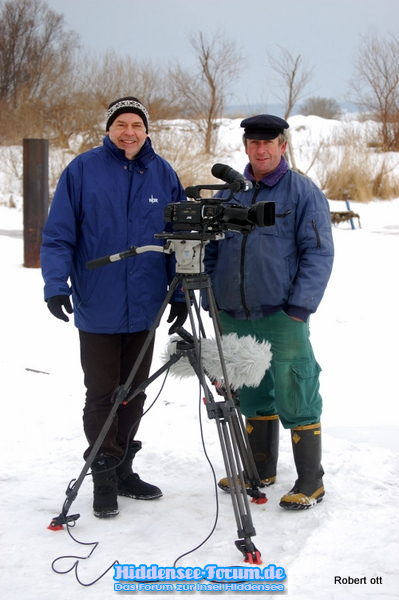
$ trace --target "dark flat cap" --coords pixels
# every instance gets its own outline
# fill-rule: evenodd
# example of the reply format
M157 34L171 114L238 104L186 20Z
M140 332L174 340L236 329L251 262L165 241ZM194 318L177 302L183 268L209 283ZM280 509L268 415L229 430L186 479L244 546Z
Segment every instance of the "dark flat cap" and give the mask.
M289 124L283 119L272 115L263 114L255 116L243 120L240 125L244 130L244 138L249 139L269 140L274 139L285 130L289 128Z

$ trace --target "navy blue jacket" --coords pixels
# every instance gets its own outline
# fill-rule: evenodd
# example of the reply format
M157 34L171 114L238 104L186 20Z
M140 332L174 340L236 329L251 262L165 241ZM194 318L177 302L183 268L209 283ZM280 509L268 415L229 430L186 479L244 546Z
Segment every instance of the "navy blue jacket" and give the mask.
M165 231L164 208L167 203L186 200L183 189L175 172L167 162L155 153L148 137L137 157L131 161L105 136L103 145L77 156L67 167L60 178L43 232L41 259L45 299L57 295L69 295L72 291L75 325L81 330L93 333L125 333L151 329L174 274L174 257L159 252L147 252L92 270L86 269L86 263L93 259L122 252L133 246L164 245L164 240L154 240L154 234Z
M332 269L334 253L329 206L324 194L307 178L289 169L273 186L265 185L262 181L254 183L253 189L234 195L241 205L250 206L252 202L269 201L275 203L276 216L275 225L268 227L256 227L252 233L244 235L227 231L223 240L209 243L205 250L205 269L211 276L212 286L218 307L234 318L241 320L254 320L281 310L292 316L306 321L309 315L315 312L325 291Z

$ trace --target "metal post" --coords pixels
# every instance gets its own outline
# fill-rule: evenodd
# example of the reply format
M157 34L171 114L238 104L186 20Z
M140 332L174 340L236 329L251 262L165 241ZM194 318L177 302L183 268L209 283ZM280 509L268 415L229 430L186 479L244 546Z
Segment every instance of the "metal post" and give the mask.
M24 267L33 268L40 268L40 257L41 235L43 227L47 218L49 200L48 183L48 140L44 139L23 139L23 210L24 232Z
M350 204L350 202L346 200L345 202L347 210L350 211L351 211ZM350 219L351 229L354 230L355 228L355 226L353 218Z

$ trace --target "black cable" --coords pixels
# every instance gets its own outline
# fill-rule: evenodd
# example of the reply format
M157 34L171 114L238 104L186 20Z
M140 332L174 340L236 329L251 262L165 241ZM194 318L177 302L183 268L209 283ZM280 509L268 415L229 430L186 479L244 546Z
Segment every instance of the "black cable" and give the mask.
M72 540L82 546L93 546L93 547L87 556L81 556L69 555L61 556L53 560L51 566L54 572L58 574L67 574L74 570L76 579L79 584L85 587L89 587L93 585L101 579L112 569L115 564L119 564L119 560L116 560L98 577L90 583L83 583L80 579L78 573L78 568L80 560L88 560L99 544L99 542L84 542L80 541L72 535L70 529L75 526L76 522L74 521L69 521L65 518L65 521L68 533ZM73 565L68 569L63 571L55 568L57 562L66 559L76 559ZM168 371L166 372L163 383L157 395L140 419L145 416L158 400L166 382ZM68 498L64 502L61 514L66 517L65 508ZM136 420L129 431L127 438L129 441L130 435L138 420ZM121 464L125 458L128 450L128 440L127 443L124 455L119 464ZM72 485L75 480L71 480L68 489L72 489ZM88 473L85 476L92 474Z
M209 534L204 538L202 542L195 547L176 558L173 564L174 567L176 567L177 562L184 557L194 552L200 548L210 539L214 532L216 528L218 522L219 516L219 501L217 485L217 480L215 470L207 452L206 447L204 436L203 427L202 414L201 410L202 406L201 387L201 382L199 382L199 419L201 440L204 453L206 459L210 467L212 474L214 484L215 496L215 516L213 525Z
M143 414L134 421L128 433L127 438L125 449L123 456L117 466L120 466L125 459L128 451L130 435L133 430L138 422L148 413L158 400L160 395L162 392L167 380L167 377L169 373L169 369L165 372L165 376L163 382L159 391L155 398L147 409L143 413Z
M137 424L150 410L155 404L158 400L160 395L162 392L166 382L169 371L169 368L165 374L163 382L159 391L157 395L148 408L144 411L142 415L135 420L132 425L128 432L126 444L123 456L119 461L115 467L111 467L102 471L103 474L118 467L123 463L127 455L128 450L129 446L130 435L133 430ZM91 472L85 475L91 475Z
M77 582L84 587L89 587L93 585L105 576L119 561L115 560L101 575L91 582L85 583L80 580L78 572L78 568L80 560L86 560L91 557L100 542L83 542L76 539L72 534L70 529L75 526L75 522L69 522L65 518L68 533L72 540L81 545L86 546L94 546L87 556L78 556L72 555L60 556L53 561L51 566L54 572L58 574L66 574L74 571ZM219 517L219 503L216 474L212 463L207 452L204 436L202 414L201 410L202 406L201 381L199 384L199 420L201 441L205 457L211 469L214 484L215 496L215 518L210 533L198 545L176 558L173 566L176 567L177 562L184 557L194 552L203 546L212 536L216 528ZM66 559L76 559L72 567L64 571L55 568L56 562ZM165 374L162 385L157 395L151 404L143 413L140 419L145 416L157 401L165 385L169 371L169 369ZM127 442L124 454L119 464L121 464L126 457L129 442ZM127 438L129 440L130 434L137 422L136 420L129 431ZM201 342L200 331L197 335L200 348ZM64 502L62 514L64 514L64 510L67 500ZM69 488L71 488L73 480L69 483Z
M216 507L214 523L209 534L195 547L176 558L172 566L175 568L179 560L193 553L203 546L211 537L215 531L219 517L219 499L217 481L215 470L207 452L204 436L202 414L201 410L202 406L201 389L201 382L199 385L199 392L200 396L199 401L199 417L201 440L204 453L211 470L214 484L215 496L215 509ZM248 580L236 580L235 583L244 583ZM218 580L209 580L213 583L222 583ZM198 338L200 344L202 338Z
M71 525L68 523L66 524L68 533L72 540L80 545L87 546L93 546L93 547L87 556L83 556L67 555L56 558L52 563L52 568L55 573L60 574L66 574L74 570L76 579L80 585L85 587L89 587L93 585L101 579L112 569L115 564L119 564L119 560L116 560L99 576L94 580L88 583L85 583L80 580L78 573L78 568L80 560L85 560L89 559L92 554L99 544L99 542L93 542L89 543L80 541L72 535L70 529L75 526L75 524ZM76 559L73 565L69 569L62 571L55 568L55 565L58 561L66 559Z

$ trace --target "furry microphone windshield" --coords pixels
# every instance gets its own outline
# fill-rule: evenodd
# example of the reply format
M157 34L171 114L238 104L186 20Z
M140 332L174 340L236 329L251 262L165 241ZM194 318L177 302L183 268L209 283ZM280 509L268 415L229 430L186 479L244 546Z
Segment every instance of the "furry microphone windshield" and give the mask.
M228 380L231 387L236 390L245 385L249 387L258 387L267 370L270 366L272 357L271 346L268 341L260 342L251 336L238 337L236 333L221 336L221 342ZM216 339L206 338L201 338L200 342L202 363L206 374L213 380L220 382L224 380ZM170 373L174 376L181 378L192 377L195 373L187 357L183 356L170 367ZM176 343L181 342L181 338L174 337L170 341L161 359L165 364L176 351Z

